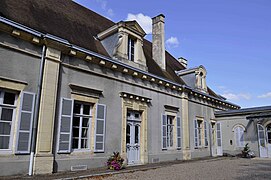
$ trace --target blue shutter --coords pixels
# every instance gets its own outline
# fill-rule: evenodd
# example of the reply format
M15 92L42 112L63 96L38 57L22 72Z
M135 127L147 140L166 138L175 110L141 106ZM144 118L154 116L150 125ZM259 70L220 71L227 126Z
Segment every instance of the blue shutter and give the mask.
M179 117L177 117L177 149L181 149L181 118Z
M194 120L194 141L195 145L194 143L196 149L197 147L198 149L198 125L197 120Z
M161 129L162 137L161 135L162 139L162 150L166 150L167 148L167 115L162 115L161 121L162 127L161 125Z
M94 151L97 152L104 152L105 136L105 132L106 114L106 105L101 104L97 104L96 118L95 125L95 132Z
M67 153L71 152L71 142L72 126L73 108L73 99L61 98L61 103L59 119L58 137L59 135L58 142L58 152L61 153Z
M204 120L204 137L205 143L205 147L208 147L208 124L206 120Z
M16 153L19 154L28 153L30 152L30 148L32 131L33 118L34 110L35 94L33 93L26 92L22 92L21 98L21 102L19 111L18 130L16 148Z

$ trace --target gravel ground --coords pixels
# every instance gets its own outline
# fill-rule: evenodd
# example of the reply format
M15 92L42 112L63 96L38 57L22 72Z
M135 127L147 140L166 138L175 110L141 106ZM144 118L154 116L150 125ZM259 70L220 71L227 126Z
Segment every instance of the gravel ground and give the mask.
M271 160L250 159L234 158L227 158L225 159L221 159L205 160L186 163L170 165L166 167L161 167L156 169L152 169L143 171L138 171L130 173L119 174L102 177L96 177L91 179L114 180L126 179L133 180L131 179L153 180L151 179L160 180L195 180L199 179L218 180L238 179L239 180L262 179L271 179Z

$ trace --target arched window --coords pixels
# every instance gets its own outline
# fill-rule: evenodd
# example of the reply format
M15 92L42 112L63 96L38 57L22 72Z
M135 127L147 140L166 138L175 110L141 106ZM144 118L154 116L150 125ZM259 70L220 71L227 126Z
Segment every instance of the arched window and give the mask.
M235 143L236 147L244 147L244 129L245 131L244 127L240 126L236 126L234 129L235 139Z

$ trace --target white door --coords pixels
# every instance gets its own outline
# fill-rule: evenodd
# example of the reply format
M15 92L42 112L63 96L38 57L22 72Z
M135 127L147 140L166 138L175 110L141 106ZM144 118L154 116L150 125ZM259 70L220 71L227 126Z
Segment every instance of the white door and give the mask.
M138 112L130 111L127 114L127 118L126 137L126 149L127 153L128 165L139 164L140 164L140 126L141 124L140 115Z
M266 141L265 134L265 130L263 126L259 124L257 124L258 134L258 139L259 147L260 157L267 157L267 150Z
M222 138L221 127L221 123L217 123L216 127L216 131L217 145L217 154L218 156L222 156L223 155L222 142Z
M215 128L215 123L213 122L211 122L210 127L211 127L210 130L211 137L212 151L212 156L216 156L217 155L216 146L216 137L215 133L216 135L215 131L216 133Z
M266 128L267 143L267 148L268 154L267 152L268 158L271 158L271 124L269 124Z

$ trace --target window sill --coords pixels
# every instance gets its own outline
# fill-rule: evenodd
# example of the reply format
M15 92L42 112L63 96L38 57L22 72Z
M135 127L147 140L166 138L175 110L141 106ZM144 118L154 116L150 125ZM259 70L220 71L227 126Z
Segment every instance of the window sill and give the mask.
M81 155L88 155L93 153L94 152L89 149L85 149L83 150L71 150L73 151L69 154L72 155L76 155L74 156Z
M12 150L0 150L0 156L10 155L13 154Z

